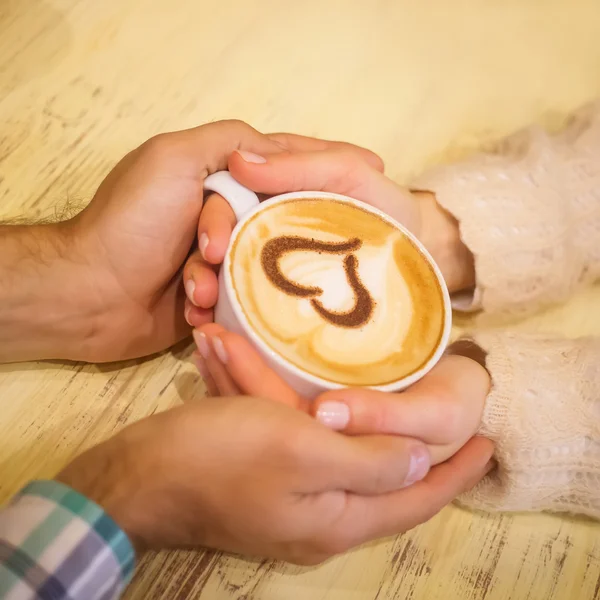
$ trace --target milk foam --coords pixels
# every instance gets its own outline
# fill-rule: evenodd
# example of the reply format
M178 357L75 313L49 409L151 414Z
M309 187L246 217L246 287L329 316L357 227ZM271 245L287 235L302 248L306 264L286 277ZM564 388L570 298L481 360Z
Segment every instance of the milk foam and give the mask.
M271 348L295 365L322 378L349 385L379 385L399 379L419 369L435 351L443 328L443 301L434 272L418 250L403 233L379 217L348 204L328 199L283 201L252 217L240 232L232 251L230 270L237 299L250 324ZM343 254L298 250L282 254L278 261L279 270L287 280L305 288L323 290L311 297L300 297L282 291L267 276L261 262L261 251L267 242L279 236L287 236L329 243L342 243L357 237L361 242L359 249ZM359 326L341 326L327 320L315 309L314 300L333 313L347 313L355 307L357 298L344 269L344 261L349 253L356 257L358 278L374 302L367 321Z

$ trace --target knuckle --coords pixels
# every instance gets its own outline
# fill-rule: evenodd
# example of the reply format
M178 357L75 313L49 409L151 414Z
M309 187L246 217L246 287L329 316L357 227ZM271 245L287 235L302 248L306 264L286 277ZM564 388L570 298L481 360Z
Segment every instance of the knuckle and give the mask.
M344 164L345 170L349 173L354 173L362 171L365 167L365 163L361 157L355 152L348 147L344 147L336 150L339 156L339 160Z
M389 452L387 457L383 458L373 458L369 467L368 473L365 476L364 484L367 484L373 493L381 493L385 491L389 491L397 481L398 477L403 477L401 470L397 468L396 461L399 452Z
M437 406L435 423L438 431L445 441L451 441L463 430L464 412L461 403L457 399L453 390L449 387L441 385L436 385L430 392L431 396L435 398Z
M338 167L335 171L333 185L343 193L348 193L356 188L357 184L362 181L364 177L365 163L353 152L346 148L335 149L336 159Z
M218 124L223 127L225 127L233 132L244 132L255 131L248 123L239 119L226 119L228 120L219 121Z
M377 170L383 173L385 170L385 164L383 160L379 155L374 152L372 152L370 156L370 160L372 164L373 167Z
M166 157L172 154L174 143L172 134L166 133L162 133L154 136L147 140L141 147L143 154L151 159L162 160Z
M289 135L285 133L278 132L276 133L272 133L267 135L268 139L275 144L285 151L289 151L289 146L290 144L289 139Z
M378 436L378 444L366 458L367 462L362 470L363 476L363 483L371 489L372 493L385 493L398 488L404 481L409 459L409 443L404 437L388 436Z
M378 403L375 402L371 404L368 410L370 410L373 423L373 430L382 433L397 433L397 427L398 417L397 413L398 409L398 403L394 400L391 401L386 397L382 402Z

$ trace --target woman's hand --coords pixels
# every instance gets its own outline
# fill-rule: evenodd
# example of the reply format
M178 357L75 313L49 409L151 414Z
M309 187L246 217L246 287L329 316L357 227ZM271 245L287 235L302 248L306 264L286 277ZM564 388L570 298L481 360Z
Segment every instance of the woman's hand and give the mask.
M490 378L484 367L474 360L460 355L445 356L431 372L407 390L399 393L385 393L362 388L351 388L325 392L312 403L301 397L270 368L249 341L214 324L208 324L193 334L199 350L196 356L197 365L206 382L211 393L228 395L249 394L284 403L312 414L326 426L350 435L385 434L415 438L427 444L432 464L441 463L456 453L478 430L484 405L490 386Z
M338 390L324 393L316 399L313 411L318 419L332 428L351 435L364 434L390 434L414 437L427 444L431 454L432 464L443 462L456 453L479 429L485 401L490 389L490 376L478 362L464 356L451 355L443 357L433 370L421 380L403 392L387 393L361 388Z

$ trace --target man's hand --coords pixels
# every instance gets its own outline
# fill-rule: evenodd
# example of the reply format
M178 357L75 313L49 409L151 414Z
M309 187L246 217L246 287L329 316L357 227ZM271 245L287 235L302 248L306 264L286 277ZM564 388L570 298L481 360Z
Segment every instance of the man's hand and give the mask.
M108 441L79 456L57 478L103 506L129 536L138 550L203 546L250 555L258 555L303 564L315 564L366 541L406 531L431 517L457 495L472 486L485 474L492 449L490 441L475 439L450 461L433 469L423 480L428 468L428 450L418 441L398 436L346 436L328 429L303 412L279 403L251 397L228 397L192 403L140 421ZM414 456L419 456L420 481L408 488Z
M272 156L282 153L290 156L299 150L310 153L312 148L341 149L356 160L382 168L380 159L369 151L347 144L319 141L298 136L264 135L241 121L223 121L184 131L156 136L126 156L105 179L88 207L74 219L57 225L0 228L0 361L57 358L102 362L142 356L164 349L188 335L190 330L184 319L184 293L181 281L181 268L195 245L199 216L203 206L203 182L208 174L227 168L229 156L237 150ZM210 306L195 312L195 323L200 324L213 319Z

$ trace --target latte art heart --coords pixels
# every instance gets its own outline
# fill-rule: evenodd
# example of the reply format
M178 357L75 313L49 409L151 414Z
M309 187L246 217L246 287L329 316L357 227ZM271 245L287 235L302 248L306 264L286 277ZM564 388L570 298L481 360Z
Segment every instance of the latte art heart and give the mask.
M393 224L375 214L346 202L324 198L283 200L259 211L245 222L238 234L230 252L229 270L236 299L250 326L272 350L300 369L327 380L346 385L382 385L402 378L420 369L435 352L444 330L444 305L443 294L432 267L411 240Z
M355 294L356 301L352 309L346 312L329 311L315 296L323 295L323 289L319 287L306 287L288 279L281 269L280 260L286 253L302 250L310 252L340 254L359 249L363 242L357 238L344 242L324 242L311 238L304 238L296 236L280 236L267 241L261 252L261 263L265 274L272 284L283 292L300 298L311 297L311 303L316 311L328 322L339 327L359 327L365 325L369 320L373 311L374 301L369 292L362 283L357 272L358 260L354 254L349 254L344 258L343 265L348 284Z

